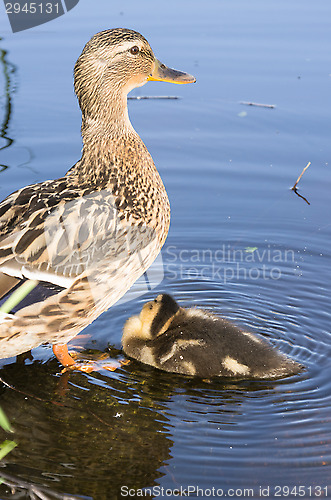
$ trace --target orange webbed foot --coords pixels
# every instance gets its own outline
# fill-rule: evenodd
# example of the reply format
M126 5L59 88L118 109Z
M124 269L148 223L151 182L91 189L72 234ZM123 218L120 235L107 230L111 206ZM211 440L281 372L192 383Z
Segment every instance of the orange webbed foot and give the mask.
M106 353L102 353L97 359L88 360L84 359L81 361L79 361L79 355L75 352L69 352L66 344L53 345L53 351L58 360L64 367L61 373L63 373L77 370L86 373L90 373L94 371L102 371L100 370L114 371L120 367L131 362L125 359L115 360L110 361L109 357Z

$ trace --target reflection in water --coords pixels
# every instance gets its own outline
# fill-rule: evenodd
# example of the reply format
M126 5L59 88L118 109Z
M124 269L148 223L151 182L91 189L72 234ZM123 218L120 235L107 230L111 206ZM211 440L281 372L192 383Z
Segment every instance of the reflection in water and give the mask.
M148 485L152 486L160 475L158 469L169 460L172 443L165 428L168 419L164 414L164 403L152 399L144 390L144 381L137 379L128 384L128 379L124 372L121 376L110 379L97 375L93 378L75 374L60 378L49 375L57 369L54 363L43 364L35 363L28 365L16 364L8 365L1 373L2 378L22 392L5 389L1 402L15 429L15 438L18 443L17 452L7 455L5 472L26 481L46 486L56 491L85 495L99 500L111 498L123 484L136 489ZM0 489L1 499L5 491Z
M74 373L54 377L56 363L53 359L44 364L37 362L25 365L20 360L1 369L1 377L17 389L4 389L1 402L13 425L18 446L6 459L5 473L22 481L47 487L52 491L78 495L100 500L114 498L122 486L136 489L158 485L166 472L176 443L180 442L184 462L189 452L196 461L201 458L201 445L204 450L221 447L224 453L228 443L236 445L241 438L240 422L245 420L247 401L270 397L271 401L277 401L277 382L266 381L260 382L243 381L235 383L224 379L208 382L162 372L134 362L109 376L100 373L90 376ZM228 473L229 465L228 460L217 459L218 466ZM172 475L173 488L178 487L178 479ZM4 496L5 486L0 486L1 498L13 498ZM247 437L249 445L253 445L255 437ZM186 469L189 478L192 468L189 464ZM214 439L217 432L219 443ZM254 418L250 423L254 428Z
M2 101L1 104L1 111L3 111L3 116L0 122L0 136L2 140L0 145L0 152L9 147L13 144L14 140L6 135L7 133L12 111L12 98L11 94L13 93L12 76L16 69L14 65L7 60L7 53L4 49L0 49L0 60L3 77L3 88L1 92ZM1 171L2 171L8 168L8 165L0 164ZM0 42L2 39L0 37Z
M7 487L7 491L3 492L2 500L12 499L13 500L29 499L62 500L78 500L83 499L87 500L87 496L74 496L66 494L65 495L31 482L25 481L12 475L3 473L2 470L1 475L2 484Z
M301 198L309 205L310 205L310 202L302 195L298 192L297 188L292 188L292 189L297 196Z

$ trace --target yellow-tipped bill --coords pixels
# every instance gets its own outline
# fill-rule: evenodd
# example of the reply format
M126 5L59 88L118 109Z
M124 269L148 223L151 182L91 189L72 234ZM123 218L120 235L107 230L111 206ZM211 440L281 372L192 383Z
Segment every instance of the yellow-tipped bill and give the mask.
M195 77L187 73L176 70L168 67L156 59L155 60L155 67L152 73L148 77L148 81L159 81L180 84L194 83L196 81Z

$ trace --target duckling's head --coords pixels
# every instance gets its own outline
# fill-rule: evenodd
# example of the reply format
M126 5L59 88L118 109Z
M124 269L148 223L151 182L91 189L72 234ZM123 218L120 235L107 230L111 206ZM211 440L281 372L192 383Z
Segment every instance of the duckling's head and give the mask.
M180 308L176 301L168 294L160 294L152 301L145 303L139 317L141 322L144 326L144 328L150 332L150 338L154 337L166 329L169 323Z
M74 81L75 89L83 114L93 118L102 118L103 112L109 108L114 115L114 102L121 104L126 103L126 96L133 88L141 86L151 80L166 81L176 83L187 83L194 82L195 78L189 74L171 69L162 64L156 59L148 42L140 33L128 29L119 28L103 31L94 35L86 45L76 63L74 71Z
M152 301L145 303L139 315L128 319L124 326L123 333L122 342L124 350L130 355L131 350L135 344L131 341L143 341L152 339L166 330L177 312L181 309L175 300L169 295L165 294L161 294Z

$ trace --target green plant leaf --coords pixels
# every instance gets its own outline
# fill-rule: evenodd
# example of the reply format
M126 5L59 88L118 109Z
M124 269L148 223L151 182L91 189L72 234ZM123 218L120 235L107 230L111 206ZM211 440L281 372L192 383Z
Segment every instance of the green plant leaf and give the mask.
M13 292L0 308L0 313L4 313L7 314L23 300L39 283L37 280L29 280L24 283L17 289Z
M245 252L248 253L253 253L254 251L258 249L258 247L245 247Z
M17 444L15 441L5 440L0 446L0 460L1 460L17 446Z
M4 431L5 430L7 432L14 432L8 419L1 407L0 408L0 425Z

